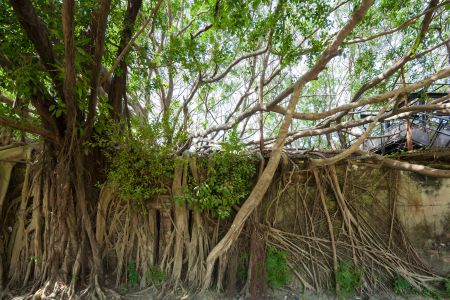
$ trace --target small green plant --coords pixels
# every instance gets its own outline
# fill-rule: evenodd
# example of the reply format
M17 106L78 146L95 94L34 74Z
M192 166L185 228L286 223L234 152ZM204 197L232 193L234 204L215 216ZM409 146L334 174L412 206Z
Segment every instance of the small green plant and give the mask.
M200 183L192 183L189 188L184 193L186 199L190 206L194 207L201 210L209 210L222 219L229 217L233 206L238 204L247 197L253 185L254 178L256 171L256 164L254 159L245 152L245 145L240 142L238 134L236 130L232 130L227 141L221 143L221 151L211 154L206 179Z
M138 282L138 274L136 268L136 262L134 261L130 261L127 266L127 282L128 286L132 287L136 287Z
M150 281L154 284L157 284L162 282L167 279L165 278L167 277L165 273L156 266L151 266L145 273L144 275L146 279Z
M394 292L398 295L405 295L413 292L413 290L414 290L412 286L404 277L400 275L396 275L394 282L393 288Z
M401 275L396 275L395 279L394 280L393 289L396 294L403 296L411 295L412 294L434 299L441 299L441 296L446 297L445 293L447 293L444 291L432 290L425 288L420 289L415 287ZM450 283L449 285L449 291L450 289ZM445 285L444 288L446 288Z
M361 283L363 272L361 268L357 268L350 262L340 262L337 271L335 275L336 277L336 282L340 288L340 297L346 297L352 295L355 291L357 289L361 287Z
M267 250L266 263L267 279L269 287L273 290L280 288L288 284L290 279L291 272L288 263L287 256L287 252L277 249L271 246L269 246Z

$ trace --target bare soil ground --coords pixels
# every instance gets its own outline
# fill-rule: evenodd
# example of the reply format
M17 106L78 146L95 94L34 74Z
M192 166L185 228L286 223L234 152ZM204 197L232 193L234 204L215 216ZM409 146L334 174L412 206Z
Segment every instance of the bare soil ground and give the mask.
M188 291L178 291L176 295L160 295L156 289L152 288L134 293L123 295L123 299L132 299L137 300L152 299L177 300L175 299L184 300L243 300L248 299L244 295L238 294L233 296L229 296L211 291L199 293L192 293ZM338 299L334 293L328 292L296 291L289 289L280 289L276 291L270 291L267 300L333 300ZM402 296L392 294L377 294L379 295L374 295L368 298L366 297L355 296L344 298L339 298L339 299L362 300L412 300L433 299L416 295Z

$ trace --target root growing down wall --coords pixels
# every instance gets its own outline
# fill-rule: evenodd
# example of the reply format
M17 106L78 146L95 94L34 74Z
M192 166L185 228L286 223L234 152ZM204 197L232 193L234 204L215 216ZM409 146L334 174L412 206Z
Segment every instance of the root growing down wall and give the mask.
M424 261L413 246L400 216L405 190L403 175L398 171L349 162L307 170L303 161L290 160L279 168L261 205L247 223L238 239L214 267L213 288L231 293L242 291L254 297L267 295L271 269L266 264L269 249L285 254L290 283L312 290L332 289L343 295L350 292L349 287L339 278L344 270L355 274L357 293L368 294L391 289L393 279L399 275L418 288L429 288L443 278ZM165 296L175 293L177 286L188 286L194 290L200 290L205 278L207 255L229 228L231 219L221 220L207 212L190 207L183 197L183 189L191 179L201 181L202 175L194 156L176 166L170 193L147 201L144 208L136 208L132 203L119 199L115 190L105 184L98 192L98 199L89 199L90 220L98 246L104 276L99 286L111 287L95 294L112 297L121 291L156 285ZM56 240L52 210L58 200L52 192L52 177L47 175L37 150L31 156L31 149L24 147L0 151L2 178L0 186L0 282L2 289L9 292L19 289L46 294L54 262L54 247L65 245L59 266L72 266L61 274L67 277L52 283L52 290L68 282L64 295L76 294L87 297L89 283L100 280L92 275L94 263L83 250L89 238L86 233L69 233L66 242ZM75 228L81 221L79 216L66 216L65 223L70 228ZM234 213L240 208L235 206Z

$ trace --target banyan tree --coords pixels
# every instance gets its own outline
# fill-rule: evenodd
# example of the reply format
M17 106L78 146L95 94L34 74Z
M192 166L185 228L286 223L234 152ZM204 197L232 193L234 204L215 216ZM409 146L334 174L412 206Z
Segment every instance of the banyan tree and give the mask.
M446 279L432 271L414 251L395 213L396 184L401 172L411 172L432 178L450 178L448 165L429 165L381 155L364 147L368 140L383 139L387 122L398 122L405 131L405 151L414 148L411 134L415 118L425 112L424 122L438 115L445 121L449 115L450 9L449 1L319 0L192 0L87 0L11 0L0 3L0 300L18 294L30 297L118 299L125 289L158 286L159 296L176 297L178 287L195 291L214 290L235 292L240 288L252 297L265 297L271 282L268 256L284 261L292 275L307 289L332 289L344 296L347 290L337 275L347 266L358 276L358 291L367 295L387 288L398 274L417 290L428 290ZM357 193L352 189L358 180L368 186L371 176L382 178L374 185L386 191L388 203L374 205L372 209L382 218L376 219L357 204ZM281 210L295 202L295 224L287 228L273 225ZM350 161L378 166L375 171L351 176ZM448 126L440 122L440 133Z

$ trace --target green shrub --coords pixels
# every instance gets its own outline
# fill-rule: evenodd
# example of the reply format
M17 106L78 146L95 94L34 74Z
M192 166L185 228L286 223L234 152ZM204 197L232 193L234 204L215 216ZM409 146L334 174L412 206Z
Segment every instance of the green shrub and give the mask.
M271 246L269 246L267 250L266 263L267 279L269 287L273 290L280 288L288 284L290 279L291 272L288 263L287 256L287 252L277 249Z
M202 211L209 210L222 219L229 217L231 213L231 208L247 197L252 188L256 169L255 159L244 152L245 146L240 143L237 131L232 129L229 139L221 144L221 151L211 154L209 158L208 170L206 178L202 183L191 183L189 189L185 190L185 197L189 205Z
M135 129L132 134L125 133L113 127L108 129L108 134L109 138L106 145L101 145L107 158L109 163L108 182L117 189L118 195L122 200L131 201L138 206L142 206L145 202L160 194L168 192L168 185L173 177L174 161L171 146L159 140L163 130L160 124L155 124L144 127L142 126L134 126Z
M350 262L340 262L337 271L335 275L336 277L336 282L340 288L340 296L346 297L354 293L356 289L361 288L361 282L363 273L362 269L356 267Z

